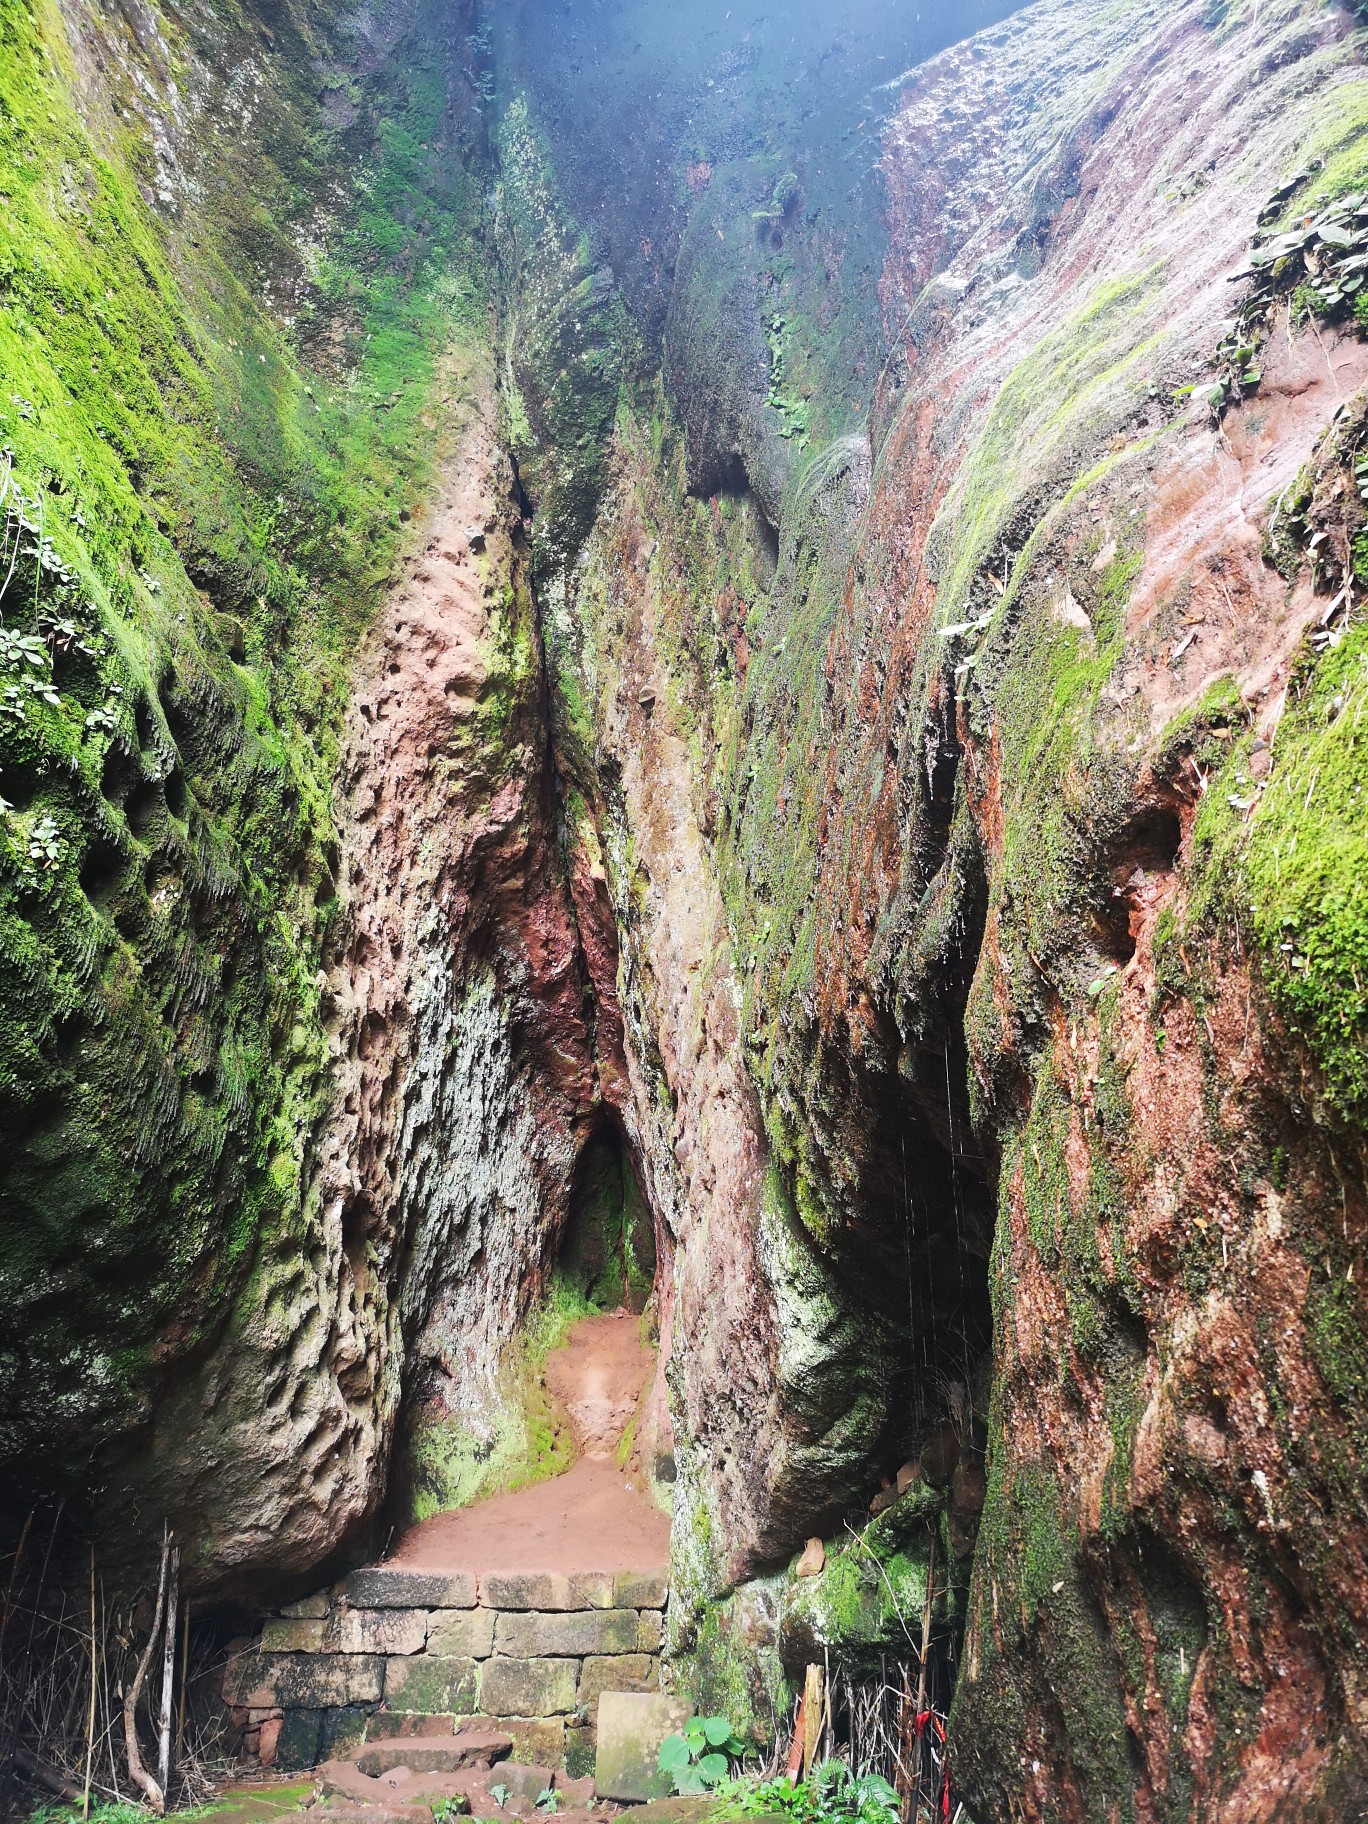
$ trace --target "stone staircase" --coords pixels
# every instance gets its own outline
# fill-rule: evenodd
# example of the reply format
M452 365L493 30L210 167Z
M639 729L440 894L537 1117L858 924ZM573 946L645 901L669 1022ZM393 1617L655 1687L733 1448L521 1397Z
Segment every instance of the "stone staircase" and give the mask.
M606 1691L636 1693L658 1690L666 1592L665 1572L447 1572L381 1564L354 1572L333 1589L295 1603L265 1624L259 1640L230 1658L223 1691L246 1754L277 1770L310 1768L353 1752L363 1744L403 1737L450 1738L474 1724L508 1736L515 1758L581 1777L594 1772L599 1697Z

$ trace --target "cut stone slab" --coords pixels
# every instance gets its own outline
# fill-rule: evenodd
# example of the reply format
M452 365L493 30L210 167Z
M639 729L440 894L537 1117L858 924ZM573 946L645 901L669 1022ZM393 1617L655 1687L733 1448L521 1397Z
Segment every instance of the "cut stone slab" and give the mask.
M370 1653L387 1655L406 1655L422 1652L428 1638L429 1614L427 1610L381 1609L359 1609L344 1607L334 1612L327 1625L329 1648L344 1653Z
M465 1573L439 1573L385 1566L374 1566L352 1572L338 1588L341 1599L354 1608L439 1609L467 1609L475 1606L477 1595L476 1578Z
M592 1720L599 1699L603 1692L652 1692L659 1688L659 1662L649 1655L628 1654L605 1657L587 1657L582 1664L578 1694L580 1708L588 1708Z
M481 1659L489 1657L494 1649L496 1614L490 1609L478 1608L465 1611L437 1612L431 1619L428 1635L428 1651L433 1654Z
M614 1579L610 1573L582 1572L568 1573L528 1571L511 1571L503 1573L488 1573L480 1581L480 1600L482 1605L494 1609L519 1611L536 1610L555 1612L582 1609L607 1609L613 1607Z
M637 1648L638 1616L634 1609L550 1613L531 1611L499 1614L495 1631L495 1648L499 1654L513 1658L560 1657L631 1653Z
M327 1616L330 1606L330 1600L327 1592L319 1592L282 1607L280 1614L286 1618L307 1618L320 1619Z
M577 1702L578 1664L573 1659L549 1658L495 1658L484 1662L481 1699L486 1711L499 1716L550 1717L574 1710Z
M480 1664L472 1658L424 1654L415 1656L393 1658L387 1661L386 1683L390 1708L413 1712L469 1714L480 1707Z
M554 1767L562 1764L567 1737L566 1723L562 1717L524 1717L502 1716L487 1720L490 1726L506 1732L513 1740L513 1759L520 1763L546 1764Z
M318 1709L377 1703L383 1690L385 1661L377 1657L362 1655L307 1654L277 1654L248 1652L230 1661L224 1680L224 1695L226 1703L254 1708L278 1707L288 1710Z
M570 1594L572 1601L569 1606L604 1610L614 1607L614 1576L610 1573L579 1572L569 1574Z
M662 1570L658 1572L620 1572L615 1579L614 1588L615 1606L622 1608L649 1609L663 1609L666 1605L668 1589L668 1573Z
M469 1812L469 1798L463 1786L469 1775L458 1772L425 1770L399 1765L378 1776L366 1775L350 1760L334 1760L324 1764L318 1771L318 1784L324 1799L337 1799L360 1806L405 1807L441 1799L455 1812Z
M322 1760L338 1758L350 1754L363 1744L370 1713L368 1708L360 1706L330 1708L322 1713L317 1759Z
M282 1771L298 1771L314 1767L319 1759L319 1746L324 1712L317 1708L291 1710L283 1717L277 1742L274 1763L275 1768Z
M660 1652L663 1640L663 1615L658 1611L644 1610L639 1613L638 1620L637 1652L656 1654Z
M317 1653L324 1650L325 1620L320 1618L289 1618L269 1620L262 1626L261 1651L269 1653Z
M374 1778L402 1765L414 1770L455 1772L473 1768L485 1768L509 1756L514 1744L510 1734L501 1730L481 1727L465 1727L451 1741L395 1741L369 1744L349 1757L364 1775Z
M400 1739L404 1740L442 1738L450 1737L456 1733L460 1719L456 1714L431 1713L381 1710L370 1713L367 1724L366 1739L368 1743Z
M482 1770L472 1769L461 1776L474 1803L477 1793L487 1797L494 1784L504 1787L511 1798L534 1803L541 1793L552 1787L554 1778L552 1768L548 1765L509 1760L501 1763L496 1767ZM497 1809L499 1803L495 1800L492 1808Z
M569 1578L563 1574L532 1572L489 1573L480 1580L479 1593L480 1604L488 1608L504 1610L562 1610L569 1607Z
M725 1803L705 1795L677 1795L650 1802L633 1811L631 1824L701 1824L712 1815L725 1811ZM770 1824L769 1814L765 1814L766 1824Z
M668 1796L670 1779L656 1765L660 1747L668 1734L681 1732L692 1711L684 1700L657 1694L613 1692L602 1692L598 1707L595 1781L598 1797L638 1803Z

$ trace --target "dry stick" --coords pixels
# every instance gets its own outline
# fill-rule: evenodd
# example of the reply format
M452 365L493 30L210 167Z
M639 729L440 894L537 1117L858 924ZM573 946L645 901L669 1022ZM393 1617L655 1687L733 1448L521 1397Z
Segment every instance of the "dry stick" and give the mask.
M164 1794L150 1774L143 1768L137 1736L136 1709L161 1627L166 1595L169 1558L169 1538L164 1530L157 1595L153 1619L147 1642L124 1700L125 1745L130 1777L136 1787L141 1790L155 1812L162 1815L165 1805Z
M178 1765L183 1754L187 1693L190 1672L189 1651L190 1604L188 1600L183 1609L182 1634L181 1675L176 1729L175 1758Z
M911 1758L915 1713L912 1707L912 1695L908 1670L905 1664L902 1669L902 1691L899 1711L898 1744L895 1787L900 1799L900 1816L904 1824L911 1824L914 1801L914 1790Z
M823 1667L824 1695L822 1715L822 1732L819 1742L819 1760L824 1761L833 1758L835 1744L831 1696L832 1686L830 1667L829 1648L824 1643L823 1650Z
M0 1818L7 1817L9 1813L18 1736L24 1706L23 1689L31 1664L35 1633L44 1598L51 1555L64 1509L64 1498L59 1498L54 1515L53 1524L46 1548L31 1616L25 1655L8 1736L3 1788L0 1792Z
M24 1522L11 1566L3 1612L0 1616L0 1654L2 1654L5 1636L7 1632L12 1609L14 1587L33 1518L33 1510L30 1511Z
M107 1603L102 1578L100 1584L100 1668L104 1725L102 1736L102 1752L107 1748L115 1800L121 1804L123 1797L118 1778L119 1763L114 1740L116 1726L114 1706L111 1697L109 1672Z
M91 1789L93 1773L94 1741L97 1701L97 1654L95 1556L93 1542L90 1547L90 1675L90 1694L88 1715L86 1769L82 1805L82 1818L89 1819Z
M159 1763L159 1780L164 1795L169 1789L171 1762L171 1739L179 1583L180 1547L172 1546L170 1550L161 1699L161 1721Z

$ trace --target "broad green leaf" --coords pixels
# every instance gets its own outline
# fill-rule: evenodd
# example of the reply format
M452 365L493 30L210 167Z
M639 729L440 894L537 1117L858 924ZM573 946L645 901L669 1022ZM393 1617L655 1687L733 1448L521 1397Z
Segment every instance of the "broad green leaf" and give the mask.
M691 1751L688 1743L683 1736L675 1734L666 1737L661 1745L658 1756L658 1765L662 1771L673 1771L687 1766L691 1759Z
M702 1725L707 1741L714 1746L720 1746L732 1737L732 1728L728 1718L721 1716L711 1716L702 1719Z
M703 1755L697 1764L697 1770L702 1780L708 1785L714 1785L726 1777L728 1770L727 1756L714 1752Z

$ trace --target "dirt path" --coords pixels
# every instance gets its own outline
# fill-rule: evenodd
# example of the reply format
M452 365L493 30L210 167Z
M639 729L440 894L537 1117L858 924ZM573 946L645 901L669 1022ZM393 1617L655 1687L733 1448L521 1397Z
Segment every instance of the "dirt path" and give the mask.
M638 1317L613 1315L586 1319L572 1328L563 1347L547 1358L546 1385L565 1407L582 1456L567 1473L543 1483L436 1516L408 1532L389 1562L406 1567L469 1571L477 1575L508 1572L664 1571L669 1559L670 1520L629 1484L612 1458L654 1367L653 1353L642 1342Z
M636 1409L641 1392L654 1369L654 1352L641 1340L641 1321L633 1316L608 1315L582 1320L571 1329L563 1346L548 1357L545 1374L547 1387L567 1412L577 1446L583 1455L594 1459L612 1458Z

